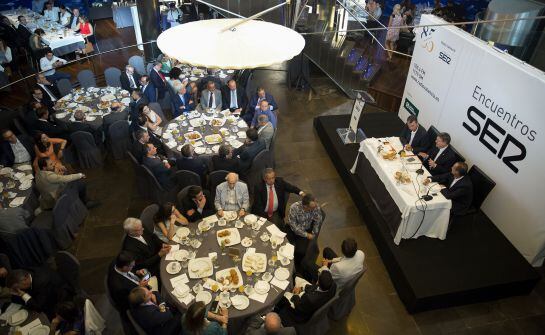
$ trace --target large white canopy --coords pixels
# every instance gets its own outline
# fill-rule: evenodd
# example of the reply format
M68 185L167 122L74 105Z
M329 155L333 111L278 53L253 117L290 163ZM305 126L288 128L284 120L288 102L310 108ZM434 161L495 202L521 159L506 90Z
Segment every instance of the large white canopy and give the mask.
M262 21L250 20L241 24L231 30L221 31L227 28L243 20L244 19L215 19L197 21L184 24L171 28L161 33L157 40L158 47L165 54L183 63L201 67L224 69L249 69L277 64L290 59L299 54L305 46L305 40L301 35L293 30L280 25Z

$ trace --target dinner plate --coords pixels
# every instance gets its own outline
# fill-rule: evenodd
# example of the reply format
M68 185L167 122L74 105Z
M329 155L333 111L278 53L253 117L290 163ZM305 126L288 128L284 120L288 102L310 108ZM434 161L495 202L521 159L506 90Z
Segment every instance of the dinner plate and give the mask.
M203 154L206 152L206 148L204 147L195 147L194 149L195 153L200 154L198 155Z
M254 273L260 273L265 272L267 265L267 256L263 253L245 253L242 260L242 271L251 271Z
M180 227L176 232L176 236L178 236L180 238L184 238L190 235L190 230L186 227Z
M243 247L250 247L252 244L252 239L248 237L244 237L246 238L242 239L241 244Z
M174 253L174 259L178 261L180 261L187 260L189 257L189 253L187 250L181 249Z
M211 135L207 135L204 139L206 143L211 145L221 143L223 140L222 136L219 134L212 134Z
M281 268L283 267L276 269L274 275L278 280L287 280L289 277L289 271L285 268Z
M211 226L209 222L204 220L203 220L198 223L198 228L202 231L204 232L210 230Z
M210 292L202 290L202 291L197 294L195 299L197 302L201 301L206 305L207 305L211 302L212 298L212 296Z
M166 267L166 272L172 275L179 273L181 269L182 268L180 263L176 261L172 262L170 262Z
M263 294L267 293L270 289L270 285L268 282L261 280L259 280L254 286L254 290L259 294Z
M249 306L250 302L248 298L244 295L236 295L232 297L231 298L231 302L233 306L234 307L238 310L243 310L247 308Z
M28 335L47 335L50 333L50 329L48 326L44 325L40 325L31 329L28 333Z
M257 222L258 218L256 215L252 214L249 214L244 217L244 222L248 224L254 224L252 223Z
M223 270L221 270L216 272L215 276L217 281L225 287L228 288L238 288L238 287L243 285L243 279L240 271L237 266L232 268L228 268ZM232 282L231 271L233 269L236 273L236 277L237 275L238 282L234 283ZM226 280L227 278L228 282L227 284Z
M226 119L224 118L212 118L210 125L214 127L222 127L225 123Z
M211 259L208 257L200 257L202 258L197 258L189 260L188 267L188 273L189 277L193 279L198 278L210 277L213 273L213 265Z
M183 298L189 294L190 290L189 286L183 283L177 285L174 290L174 294L178 297Z
M231 221L236 220L238 216L236 211L224 211L224 216L223 216L227 221Z
M200 127L206 125L206 121L204 119L200 118L194 118L189 120L189 124L193 127Z
M240 234L237 228L228 228L226 229L218 230L216 234L218 243L221 247L223 241L225 247L226 246L230 246L238 244L241 241ZM222 232L229 232L228 235L220 237L219 234Z
M16 326L22 324L27 319L29 314L27 310L23 309L20 309L20 310L16 312L11 315L8 321L8 324L12 326Z
M71 104L70 102L67 106L67 108L73 108L77 107L78 104L76 102L72 102Z

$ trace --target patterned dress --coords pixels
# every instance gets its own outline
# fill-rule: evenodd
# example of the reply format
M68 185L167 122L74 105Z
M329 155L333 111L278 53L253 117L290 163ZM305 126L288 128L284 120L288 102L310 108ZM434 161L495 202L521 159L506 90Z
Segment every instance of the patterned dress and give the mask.
M396 42L399 38L399 34L400 30L399 28L402 24L403 20L401 15L391 16L392 19L391 24L388 29L386 37L386 40L392 41Z

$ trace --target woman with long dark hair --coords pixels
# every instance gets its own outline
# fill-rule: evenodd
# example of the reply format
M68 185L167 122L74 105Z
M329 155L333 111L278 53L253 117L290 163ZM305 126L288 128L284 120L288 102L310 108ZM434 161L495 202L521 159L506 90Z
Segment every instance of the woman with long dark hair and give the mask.
M35 171L39 171L37 163L40 158L48 158L54 163L55 167L55 172L58 174L63 174L66 172L66 168L61 161L67 142L65 139L57 138L52 138L48 137L45 133L41 132L37 132L34 136L34 140L35 144L34 148L36 156L34 163L34 167ZM59 148L57 152L55 152L55 145L59 145Z
M187 225L188 221L178 210L171 201L161 205L158 204L159 208L153 219L154 221L154 234L165 243L171 241L177 230L176 224L183 225Z
M186 313L183 317L182 323L183 335L227 335L228 313L227 309L222 308L220 315L207 310L203 302L195 302L190 305ZM209 319L213 320L215 321L209 321Z

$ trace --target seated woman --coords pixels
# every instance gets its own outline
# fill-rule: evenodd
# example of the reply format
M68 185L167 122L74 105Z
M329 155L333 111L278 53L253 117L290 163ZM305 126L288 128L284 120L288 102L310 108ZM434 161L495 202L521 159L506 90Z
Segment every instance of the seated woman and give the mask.
M182 320L182 330L184 335L227 335L228 313L227 309L223 308L220 314L216 314L207 310L203 302L195 302L190 305ZM210 322L208 319L215 320Z
M159 126L162 122L162 119L147 105L141 105L140 108L139 114L145 116L147 120L146 123L146 127L152 131L154 133L160 136L161 134L161 127Z
M34 59L38 61L44 56L45 56L46 52L49 48L47 44L43 41L43 36L45 36L45 32L43 29L39 28L34 31L34 33L30 36L29 41L29 45L31 49Z
M168 202L163 205L159 205L159 209L153 218L154 222L154 234L165 243L171 241L176 232L176 223L183 225L187 225L188 221L178 210L172 203Z
M0 39L0 66L5 69L8 68L10 69L8 71L11 71L12 60L13 60L11 48L6 44L4 40ZM9 72L5 73L9 75Z
M57 330L59 335L70 335L85 334L85 329L83 311L78 309L73 302L66 301L58 304L56 310L56 314L55 318L51 321L50 334L57 334Z
M33 165L36 172L39 170L37 162L41 158L49 158L55 165L55 172L58 174L64 174L67 170L61 161L64 149L67 143L66 139L56 138L49 138L45 133L41 132L37 132L34 137L35 144L34 147L36 157ZM60 144L59 149L57 153L56 153L54 148L55 144Z
M75 28L74 31L79 31L80 35L81 34L85 41L85 43L88 43L95 44L94 32L93 27L90 23L88 18L82 15L78 19L78 23ZM76 53L84 53L84 50L77 50Z

